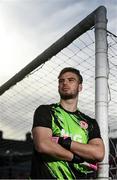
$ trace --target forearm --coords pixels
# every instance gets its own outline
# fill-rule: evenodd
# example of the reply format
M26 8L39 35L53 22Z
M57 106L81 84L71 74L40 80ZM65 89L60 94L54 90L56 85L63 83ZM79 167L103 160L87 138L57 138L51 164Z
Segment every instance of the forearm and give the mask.
M78 142L72 141L71 144L70 151L84 158L84 159L88 159L96 161L102 161L102 160L104 156L104 149L103 145L97 144L92 144L94 143L90 144L83 144Z
M52 140L52 130L48 128L40 127L36 127L32 129L33 138L34 146L36 150L37 151L41 153L47 154L56 158L60 160L62 160L71 161L73 157L73 153L66 149L61 146Z
M95 150L95 147L92 147L92 146L88 144L84 144L72 141L70 151L71 149L71 153L72 152L79 155L84 158L89 159L95 159L95 152L94 154Z
M89 141L88 144L79 143L79 142L72 141L70 137L64 138L66 137L54 137L54 139L56 139L59 144L66 149L70 150L73 153L78 155L86 160L101 161L103 160L104 154L104 146L103 141L99 138L95 138Z
M58 144L56 144L56 143L52 141L46 140L47 141L43 141L37 144L35 144L35 148L38 152L47 154L60 160L71 161L73 158L73 153L67 150Z

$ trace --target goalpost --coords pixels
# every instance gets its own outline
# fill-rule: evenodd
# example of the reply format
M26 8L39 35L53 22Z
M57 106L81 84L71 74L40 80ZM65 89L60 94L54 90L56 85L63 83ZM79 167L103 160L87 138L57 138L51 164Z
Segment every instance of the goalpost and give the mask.
M89 15L78 24L74 27L58 40L48 48L31 62L14 76L4 84L0 87L0 95L2 95L7 92L8 89L12 87L32 73L35 69L49 60L60 52L66 47L68 46L75 40L83 34L89 30L93 28L95 29L95 82L95 117L99 124L101 131L102 137L104 141L106 151L104 160L99 165L99 178L105 179L109 177L109 155L108 124L108 71L107 50L107 25L106 12L106 8L103 6L101 6L98 8Z
M99 172L99 177L107 178L108 179L109 166L108 162L109 152L109 147L108 138L109 140L108 133L108 78L109 70L107 58L107 27L106 10L102 9L101 10L96 12L95 31L95 54L96 52L95 60L96 64L95 65L95 88L95 111L96 119L99 123L101 131L105 146L106 154L105 152L105 157L102 163L100 163Z

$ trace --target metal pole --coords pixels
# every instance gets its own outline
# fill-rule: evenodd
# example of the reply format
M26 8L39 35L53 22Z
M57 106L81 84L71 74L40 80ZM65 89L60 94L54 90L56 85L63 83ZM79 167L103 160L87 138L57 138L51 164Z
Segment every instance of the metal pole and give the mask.
M101 134L105 145L105 156L103 162L102 161L99 165L99 173L98 177L101 179L108 179L109 177L109 159L108 161L109 155L109 147L108 128L108 70L107 51L107 24L106 13L106 9L107 8L103 7L98 10L97 9L95 20L95 38L96 42L95 44L96 54L95 73L95 88L96 86L95 93L95 107L96 119L98 122L101 130Z

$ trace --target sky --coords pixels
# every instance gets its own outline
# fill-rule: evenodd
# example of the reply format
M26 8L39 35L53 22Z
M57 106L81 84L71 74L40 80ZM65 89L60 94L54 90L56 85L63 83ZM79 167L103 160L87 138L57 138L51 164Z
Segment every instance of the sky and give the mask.
M84 18L98 7L98 6L103 5L107 8L108 30L117 35L117 26L115 26L117 23L117 1L115 0L55 0L0 0L0 87L3 84L34 59L42 52L74 26L78 23Z

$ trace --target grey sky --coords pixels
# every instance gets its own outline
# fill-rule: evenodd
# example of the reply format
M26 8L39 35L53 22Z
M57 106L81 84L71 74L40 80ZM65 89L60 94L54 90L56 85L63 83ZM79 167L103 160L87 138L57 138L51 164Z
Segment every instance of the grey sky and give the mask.
M117 0L89 0L34 0L1 0L0 3L0 47L1 51L0 56L0 85L1 85L15 74L31 61L43 51L56 40L59 38L71 28L79 22L99 6L103 5L107 8L108 16L108 29L116 35L117 29L116 25L117 23Z

